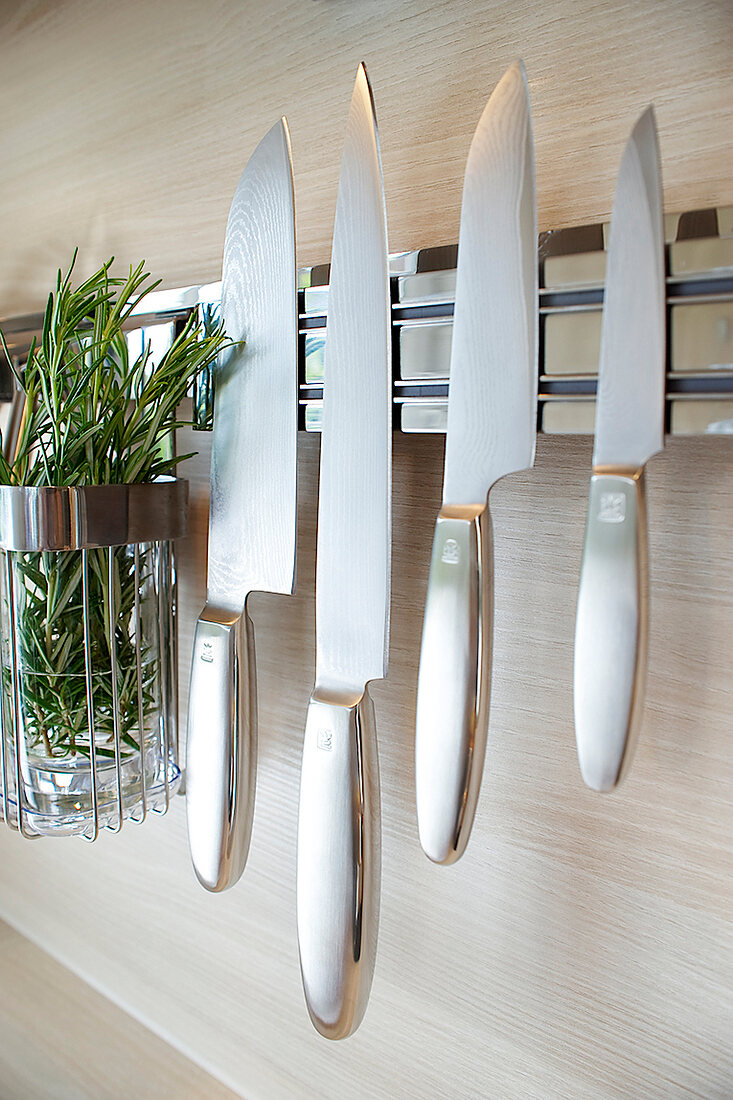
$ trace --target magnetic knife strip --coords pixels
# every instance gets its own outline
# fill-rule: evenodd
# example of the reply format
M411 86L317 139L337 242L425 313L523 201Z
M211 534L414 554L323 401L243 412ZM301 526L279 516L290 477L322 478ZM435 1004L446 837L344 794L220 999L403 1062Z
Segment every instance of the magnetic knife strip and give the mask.
M667 242L667 431L676 434L733 433L733 206L664 217ZM589 434L593 433L605 270L607 224L540 233L538 248L540 279L540 318L538 431L550 434ZM457 245L394 255L391 261L395 427L406 433L445 433L446 424ZM301 272L300 311L302 428L318 432L320 425L328 286L327 266Z
M733 206L665 216L667 244L667 432L680 435L733 434ZM593 434L596 382L599 353L608 224L598 224L542 233L539 238L540 316L538 430L548 434ZM395 428L410 433L442 433L446 426L457 245L394 254L390 258L392 305ZM328 293L328 264L299 271L299 339L300 429L320 431ZM165 352L177 327L193 308L216 308L221 292L221 283L151 293L131 321L130 343L153 343L153 355ZM2 323L18 362L43 321L39 316L18 317ZM10 401L10 395L0 392L0 401Z

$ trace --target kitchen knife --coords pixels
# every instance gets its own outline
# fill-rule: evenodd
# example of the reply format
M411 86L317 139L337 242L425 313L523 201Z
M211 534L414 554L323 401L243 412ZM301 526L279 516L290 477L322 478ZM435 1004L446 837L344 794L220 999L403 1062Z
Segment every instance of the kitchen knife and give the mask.
M493 584L489 490L504 475L533 465L536 433L538 292L536 215L532 129L525 67L519 61L501 78L483 113L470 146L463 191L450 367L450 381L442 506L438 517L433 544L419 666L416 730L416 790L419 836L424 852L438 864L458 860L468 841L480 785L488 726L491 668Z
M391 339L386 219L380 156L372 96L364 65L358 71L348 119L336 207L326 333L316 578L316 676L306 720L299 808L297 868L297 921L301 971L308 1009L315 1028L329 1039L343 1038L355 1030L362 1019L371 984L377 940L380 869L379 782L374 708L366 684L386 675L390 595Z
M254 804L257 742L256 672L253 627L245 606L250 591L290 593L293 587L296 513L297 369L297 322L293 187L289 132L284 118L267 133L253 153L237 186L227 224L223 264L222 315L227 335L235 344L216 365L211 469L206 603L195 629L190 685L187 744L187 808L189 843L196 876L206 889L217 892L233 885L241 875L248 853Z
M626 146L619 171L611 221L602 326L592 479L576 620L574 668L575 729L581 773L586 784L599 792L613 789L629 765L642 710L646 665L647 599L646 527L643 472L646 461L663 447L665 362L665 282L661 176L653 108L649 108L639 119Z

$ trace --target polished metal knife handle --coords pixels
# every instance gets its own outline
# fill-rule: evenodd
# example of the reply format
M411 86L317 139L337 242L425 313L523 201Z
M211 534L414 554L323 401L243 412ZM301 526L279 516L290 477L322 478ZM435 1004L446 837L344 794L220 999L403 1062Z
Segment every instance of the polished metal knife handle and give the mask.
M462 855L469 837L479 791L487 736L491 670L492 612L493 608L491 522L487 505L444 507L438 517L434 538L423 629L418 684L416 732L416 798L420 842L428 857L438 863L452 863Z
M372 981L378 932L381 857L378 763L374 709L367 689L360 699L330 702L313 694L308 709L303 755L299 809L297 863L297 921L301 971L307 1006L314 1026L325 1038L342 1039L357 1029L365 1010Z
M189 845L194 868L199 881L207 890L218 892L235 884L243 872L249 848L254 806L257 747L257 712L254 632L246 608L239 616L207 605L200 616L195 630L189 697L186 766L186 795Z
M630 763L641 714L646 666L647 630L647 580L646 525L643 471L596 473L591 480L590 498L577 610L574 664L574 701L576 737L581 774L587 786L598 791L608 791L618 783Z

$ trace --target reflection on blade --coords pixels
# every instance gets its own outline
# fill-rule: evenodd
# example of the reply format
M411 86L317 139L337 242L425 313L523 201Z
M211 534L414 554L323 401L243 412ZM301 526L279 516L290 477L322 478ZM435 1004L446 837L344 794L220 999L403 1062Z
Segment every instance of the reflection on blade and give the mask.
M369 85L363 67L359 72L350 111L341 169L334 233L326 340L318 532L316 616L317 628L317 684L353 685L359 688L386 673L389 597L391 393L388 367L390 354L389 297L386 221L379 150Z
M649 108L637 122L623 155L616 188L610 234L602 328L593 466L622 465L638 469L663 446L665 345L665 300L664 245L659 157L653 109Z
M227 335L238 343L221 361L216 378L209 534L208 601L240 610L248 590L291 592L293 582L295 537L297 405L297 323L293 204L289 133L283 119L263 139L248 162L233 199L225 238L222 314Z
M471 144L464 182L451 358L451 373L443 499L446 504L477 504L484 501L491 486L500 476L532 465L536 434L537 369L537 272L533 145L527 81L521 61L511 68L496 87L484 111Z

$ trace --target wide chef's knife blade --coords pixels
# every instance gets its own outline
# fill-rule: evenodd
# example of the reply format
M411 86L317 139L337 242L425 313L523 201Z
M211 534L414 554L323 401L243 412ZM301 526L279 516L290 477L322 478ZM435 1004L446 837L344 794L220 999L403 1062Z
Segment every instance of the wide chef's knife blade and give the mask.
M294 570L296 511L297 375L297 314L293 190L289 132L284 118L267 133L253 153L237 186L228 219L223 262L222 314L227 335L237 343L219 361L215 382L206 603L197 624L194 640L189 701L187 747L187 805L189 844L196 875L205 888L215 892L233 885L241 875L248 853L254 804L257 736L256 674L253 627L245 606L250 591L292 592Z
M575 725L580 767L586 785L601 792L614 788L630 763L643 703L643 682L646 670L647 592L646 532L643 472L646 461L663 447L665 351L665 282L661 176L654 112L651 107L640 117L625 148L619 172L611 221L603 315L592 480L576 622L574 677Z
M351 103L340 174L334 232L328 306L321 453L316 584L316 680L307 715L300 790L297 869L297 916L301 971L309 1013L317 1030L330 1039L343 1038L357 1028L365 1009L372 978L377 938L380 867L379 789L375 717L366 683L386 675L390 590L391 397L389 280L385 208L380 156L371 91L363 64L359 69Z
M492 558L488 492L499 477L533 465L536 435L538 288L534 162L529 95L524 67L519 61L501 79L485 108L470 146L463 191L452 343L443 500L434 537L420 658L416 731L416 797L420 840L426 855L440 864L458 859L468 842L479 789L488 727L492 636Z

